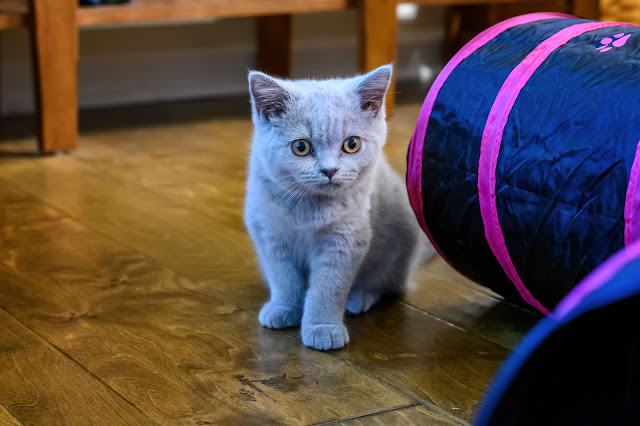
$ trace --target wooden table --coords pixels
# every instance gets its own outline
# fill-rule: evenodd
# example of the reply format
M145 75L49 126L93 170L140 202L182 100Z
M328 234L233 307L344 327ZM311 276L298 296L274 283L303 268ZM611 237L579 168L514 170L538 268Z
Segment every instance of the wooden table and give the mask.
M69 151L76 146L78 134L78 28L96 25L153 21L177 21L217 18L254 16L258 17L257 42L258 68L270 74L288 76L291 62L291 14L358 9L360 18L359 33L359 48L360 70L364 72L395 60L397 55L397 22L395 14L396 0L132 0L130 4L79 8L76 0L0 0L0 29L29 27L32 39L35 102L38 119L38 140L42 152ZM574 11L592 19L597 12L597 0L574 0ZM476 4L487 0L419 0L418 3L432 5ZM395 100L395 80L388 93L387 110L391 113ZM524 0L496 0L497 1L520 2Z
M76 146L78 130L77 70L78 52L78 31L80 27L105 24L157 21L198 20L197 19L258 16L257 45L259 69L273 74L285 76L289 74L291 51L291 14L332 11L356 8L361 9L360 39L361 43L360 68L365 71L395 60L397 24L395 18L395 0L134 0L130 4L95 7L78 7L76 0L0 0L0 29L30 27L32 38L36 108L39 125L39 143L42 151L49 152L72 149ZM388 98L389 106L394 105L393 87Z

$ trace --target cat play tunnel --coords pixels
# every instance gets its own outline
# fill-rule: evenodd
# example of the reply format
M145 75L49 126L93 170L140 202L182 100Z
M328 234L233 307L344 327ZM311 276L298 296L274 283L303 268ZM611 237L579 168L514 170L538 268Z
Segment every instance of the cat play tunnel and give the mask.
M616 251L640 238L640 153L640 28L630 24L590 21L562 14L540 13L516 17L498 24L478 35L453 57L434 82L423 104L409 149L407 183L411 203L421 225L443 257L461 273L513 301L529 305L546 314L582 279Z
M516 17L489 28L463 47L444 68L431 87L420 112L408 152L407 185L410 200L419 223L443 258L462 274L513 301L548 315L523 339L495 379L477 418L477 425L563 425L640 424L640 172L640 28L630 24L590 21L563 14L539 13Z

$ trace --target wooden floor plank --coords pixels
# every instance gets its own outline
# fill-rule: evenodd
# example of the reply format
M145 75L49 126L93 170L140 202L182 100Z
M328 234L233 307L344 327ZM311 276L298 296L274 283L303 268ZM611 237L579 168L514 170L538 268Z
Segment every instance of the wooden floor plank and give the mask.
M380 425L385 426L389 425L420 426L426 425L433 426L457 426L467 423L462 423L434 411L425 406L414 406L376 414L370 416L346 420L336 424L347 426L359 426Z
M501 361L506 355L506 350L465 332L405 304L391 302L363 316L349 319L348 324L353 341L338 356L358 367L399 387L463 419L469 419L483 391ZM11 235L16 244L30 249L7 253L4 258L11 258L13 267L12 272L25 280L46 281L47 277L57 277L68 282L70 274L101 282L104 287L107 283L131 282L131 272L124 268L146 262L144 256L129 254L129 250L104 237L94 236L76 223L66 218L55 221L47 219L43 225L35 219L29 221L38 230L35 234L27 229L13 230ZM255 313L264 297L256 296L256 291L266 291L262 285L256 285L253 295L245 292L246 286L237 289L244 298L252 303L252 312L243 311L242 320L235 319L233 334L237 336L247 333L246 328L263 333L273 339L272 345L285 344L282 350L299 348L300 341L295 333L280 333L261 329L257 323ZM84 299L101 294L97 291L84 295L89 290L81 287L83 294L81 298L66 289L58 294L65 297L60 305L73 301L75 305L61 307L63 319L79 317L84 321L96 314L88 312L87 306L97 304ZM196 321L209 327L227 329L227 325L216 324L213 317L198 318L194 303L189 299L190 317L169 315L168 324L185 321ZM145 298L134 306L136 315L143 317L146 312L163 312L162 305L153 298L149 305L144 304ZM113 295L113 318L106 320L99 316L101 325L116 320L122 307L117 305L128 298L123 294ZM205 284L189 283L188 288L215 301L214 289ZM184 298L184 289L176 288L176 303ZM246 336L246 342L260 343L255 336ZM159 284L147 278L143 282L152 287ZM184 282L170 275L162 280ZM55 300L48 299L47 306L55 306ZM155 342L160 337L155 334L148 338ZM78 350L87 346L85 342L79 342ZM100 307L110 306L102 299ZM154 408L143 406L145 413ZM56 236L65 236L58 244ZM10 293L19 294L19 286ZM126 398L135 398L123 390ZM43 206L42 211L48 212L50 208ZM9 306L20 301L8 301ZM21 312L28 311L28 307L22 307ZM19 299L26 299L27 295L22 294ZM271 376L256 379L268 380ZM92 330L92 336L100 330ZM169 345L164 350L171 351Z
M432 416L435 421L469 421L484 390L503 359L537 317L504 302L492 292L468 281L438 258L421 269L416 278L417 286L402 299L385 302L364 316L347 319L352 341L344 350L326 354L302 347L298 329L270 331L258 325L257 312L269 295L261 282L253 249L242 222L244 184L251 126L250 120L227 118L109 130L83 136L78 150L71 156L47 158L0 157L0 237L12 243L0 245L0 276L8 282L0 288L0 303L111 386L158 422L224 422L240 416L248 422L314 423L362 416L361 423L379 418L419 423L421 416ZM406 149L420 105L399 106L391 123L387 152L393 165L402 173L406 160ZM435 409L402 408L417 402ZM14 152L24 146L20 142L8 145Z
M241 309L217 297L214 289L195 284L141 255L65 217L52 218L49 208L33 201L29 223L3 224L1 236L5 243L0 248L0 275L4 283L0 290L0 304L97 376L159 423L200 423L226 424L235 422L268 424L273 423L306 424L363 414L415 403L413 399L373 379L331 355L308 349L289 334L264 329L258 325L255 314Z
M103 174L73 157L41 158L37 161L24 160L11 162L0 168L0 177L80 220L91 228L106 234L144 253L194 280L213 284L240 284L259 280L250 241L236 210L230 211L221 203L210 208L215 211L215 217L205 215L144 190L133 182L124 182L116 177Z
M494 374L508 353L507 349L465 331L398 300L385 300L364 315L347 317L346 322L352 341L335 355L364 371L414 395L417 399L435 405L452 416L467 421L471 418L482 395ZM230 288L220 290L224 297L237 301L245 301L243 308L257 312L268 296L268 291L261 285Z
M469 421L476 412L478 403L496 371L508 353L504 348L475 336L403 303L390 301L375 307L365 315L350 318L347 322L352 340L338 356L395 386L400 388L460 419Z
M133 425L154 424L149 419L108 388L93 377L75 363L46 343L0 308L0 390L0 424L14 425L19 424L82 424L105 425Z
M0 426L20 426L24 423L22 423L14 416L2 405L0 405Z
M459 274L446 264L442 258L437 257L419 270L414 279L415 283L403 297L405 302L415 307L452 323L471 332L476 335L498 344L506 348L513 349L528 330L540 320L541 316L509 303L486 289L468 280Z

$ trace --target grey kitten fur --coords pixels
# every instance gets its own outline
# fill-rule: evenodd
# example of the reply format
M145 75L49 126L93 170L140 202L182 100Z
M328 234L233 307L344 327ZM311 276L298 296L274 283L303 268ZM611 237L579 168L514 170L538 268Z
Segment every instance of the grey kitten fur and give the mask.
M411 209L403 180L391 169L382 152L387 133L384 99L392 73L392 65L385 65L363 76L345 79L291 81L272 78L260 72L249 72L254 132L245 205L245 222L256 249L272 296L259 313L259 320L265 327L282 328L300 325L304 345L323 350L340 348L350 340L343 322L344 313L359 314L366 311L386 293L399 293L404 289L415 266L435 252L421 230ZM305 156L295 155L292 143L300 140L309 142L312 150ZM354 136L362 141L358 152L348 154L342 144Z

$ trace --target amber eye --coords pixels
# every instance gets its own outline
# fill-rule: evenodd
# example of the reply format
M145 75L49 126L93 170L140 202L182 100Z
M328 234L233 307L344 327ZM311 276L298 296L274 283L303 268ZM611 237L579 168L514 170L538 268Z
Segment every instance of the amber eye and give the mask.
M295 155L300 156L304 156L308 155L311 151L311 146L310 142L306 140L300 139L301 140L297 140L292 143L292 150Z
M355 153L359 151L361 146L361 142L360 138L354 136L348 138L343 142L343 146L342 148L344 152L351 154Z

